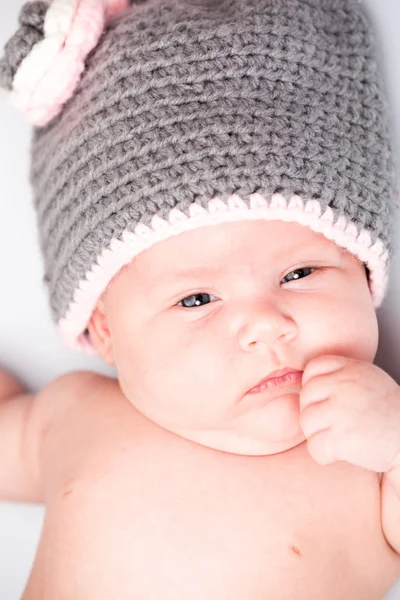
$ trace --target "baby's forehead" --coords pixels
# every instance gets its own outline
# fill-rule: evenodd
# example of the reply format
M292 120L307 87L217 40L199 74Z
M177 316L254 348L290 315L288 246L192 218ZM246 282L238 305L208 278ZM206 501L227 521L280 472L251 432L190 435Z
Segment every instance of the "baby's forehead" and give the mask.
M353 261L362 264L355 256L323 235L296 222L258 220L246 222L226 223L210 226L205 226L173 236L155 244L139 254L123 267L110 282L103 296L116 286L127 294L134 289L136 294L140 294L140 290L147 292L155 286L159 288L174 281L180 281L211 276L217 277L219 273L236 272L244 269L254 269L299 260L329 260L349 264Z
M307 227L293 222L259 220L255 221L227 223L202 227L176 235L156 244L143 252L134 259L136 275L148 276L150 272L161 276L165 272L171 273L184 270L185 266L199 271L219 265L232 265L254 260L270 262L285 256L292 258L305 251L320 253L327 251L340 255L351 254L331 240Z

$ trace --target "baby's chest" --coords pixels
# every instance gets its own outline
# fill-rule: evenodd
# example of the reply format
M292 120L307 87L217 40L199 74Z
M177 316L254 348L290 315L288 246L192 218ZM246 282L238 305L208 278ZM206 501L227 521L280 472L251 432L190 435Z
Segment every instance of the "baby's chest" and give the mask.
M71 586L70 595L79 599L79 592L69 574L80 572L80 581L85 583L93 596L95 585L97 598L112 585L122 585L117 598L199 598L214 597L231 599L249 597L255 600L267 597L276 588L277 597L288 598L301 586L305 598L312 598L311 587L316 577L325 590L334 585L337 572L342 573L343 593L359 585L371 586L365 571L365 564L380 564L382 570L389 552L382 536L380 521L379 489L376 476L345 465L324 469L310 462L302 450L293 451L293 457L242 457L195 448L175 441L169 445L167 437L162 442L148 443L136 448L123 444L113 453L82 466L79 479L71 482L48 508L48 525L44 542L57 549L58 565L52 570ZM378 582L378 577L372 566L371 581ZM286 595L282 595L282 586L286 586Z

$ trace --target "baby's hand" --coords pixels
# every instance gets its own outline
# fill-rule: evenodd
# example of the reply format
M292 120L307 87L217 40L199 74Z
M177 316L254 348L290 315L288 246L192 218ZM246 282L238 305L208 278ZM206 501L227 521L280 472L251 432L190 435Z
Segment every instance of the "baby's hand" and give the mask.
M339 356L325 355L311 360L304 369L300 394L300 426L306 438L309 453L316 462L323 465L342 460L375 472L385 472L390 470L399 459L400 447L400 386L384 371L372 364Z

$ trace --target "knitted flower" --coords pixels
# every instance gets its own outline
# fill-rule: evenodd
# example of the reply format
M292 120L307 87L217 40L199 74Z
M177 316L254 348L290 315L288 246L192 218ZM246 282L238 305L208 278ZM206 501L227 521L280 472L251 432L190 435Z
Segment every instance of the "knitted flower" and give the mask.
M122 13L131 2L127 0L36 0L27 2L22 8L19 15L19 28L4 47L5 54L0 63L0 86L8 90L9 103L21 111L26 121L37 126L44 126L57 115L76 89L83 71L86 57L97 44L107 22Z

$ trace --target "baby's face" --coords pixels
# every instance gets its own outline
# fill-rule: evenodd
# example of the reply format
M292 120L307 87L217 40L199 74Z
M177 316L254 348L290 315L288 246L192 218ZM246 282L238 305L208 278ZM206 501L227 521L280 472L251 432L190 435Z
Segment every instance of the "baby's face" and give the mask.
M104 295L98 310L104 311L109 347L108 360L116 365L121 389L136 408L157 424L185 438L206 446L228 452L252 455L267 455L290 449L305 440L299 425L299 384L249 395L248 391L275 369L289 367L302 371L312 358L325 354L334 354L373 363L378 343L378 326L364 267L357 259L322 236L296 223L253 221L205 227L178 235L154 246L140 255L116 277Z

